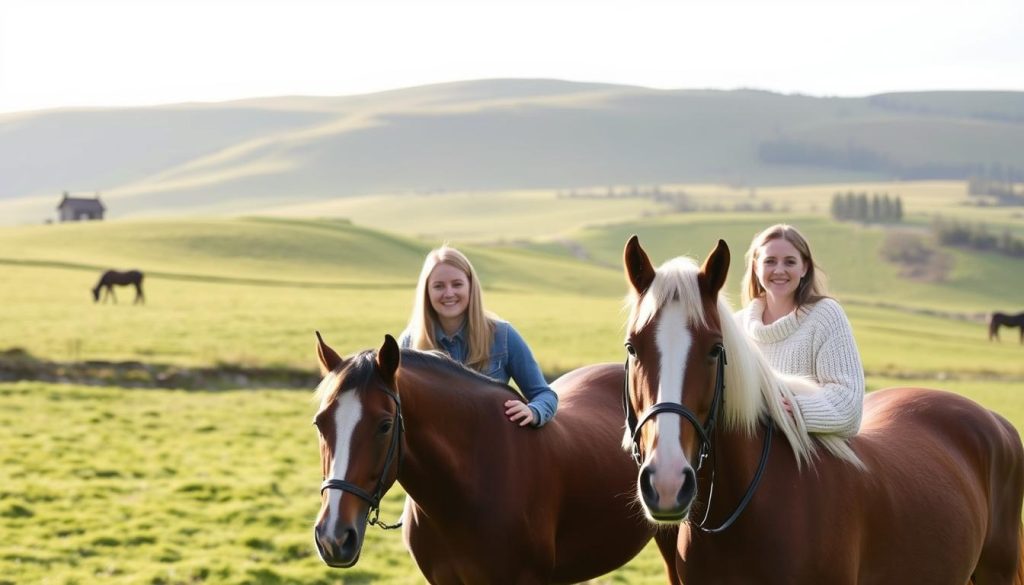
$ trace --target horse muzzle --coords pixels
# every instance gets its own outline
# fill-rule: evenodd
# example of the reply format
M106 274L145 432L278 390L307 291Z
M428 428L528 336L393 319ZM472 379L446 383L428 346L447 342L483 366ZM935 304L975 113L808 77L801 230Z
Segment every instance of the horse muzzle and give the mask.
M658 474L658 470L653 465L646 465L641 469L638 479L638 487L641 501L649 518L658 523L678 523L684 520L689 513L692 504L696 496L696 474L691 466L685 466L680 473L674 474L670 477L665 477L666 473Z
M353 566L358 562L365 531L365 518L361 518L361 522L354 524L335 521L323 520L314 527L314 540L319 554L324 563L333 568L348 568Z

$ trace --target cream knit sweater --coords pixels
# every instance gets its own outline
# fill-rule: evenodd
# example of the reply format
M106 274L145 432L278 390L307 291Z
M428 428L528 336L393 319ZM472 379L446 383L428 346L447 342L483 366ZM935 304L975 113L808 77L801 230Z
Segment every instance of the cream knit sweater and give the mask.
M841 306L834 299L826 298L811 305L807 305L768 325L763 324L764 300L757 299L735 315L740 326L755 341L770 364L781 373L806 377L817 382L819 389L809 393L796 395L796 406L804 421L808 431L814 433L831 433L845 437L855 435L860 427L865 389L864 373L850 324Z

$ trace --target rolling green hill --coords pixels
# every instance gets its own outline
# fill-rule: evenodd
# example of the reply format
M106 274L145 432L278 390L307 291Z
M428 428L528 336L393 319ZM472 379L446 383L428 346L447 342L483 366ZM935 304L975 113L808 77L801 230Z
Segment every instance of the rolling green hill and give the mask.
M979 164L1024 168L1024 133L1019 131L1024 92L951 92L896 94L859 98L820 98L755 91L665 90L544 80L482 80L339 98L280 97L219 104L185 104L152 108L42 111L0 116L0 223L37 223L51 217L61 192L102 192L112 217L202 214L243 214L257 207L291 205L371 194L573 188L617 184L711 183L750 186L888 179L962 178Z
M232 364L308 367L312 330L319 329L346 353L379 345L384 333L399 334L407 319L422 258L436 242L425 242L332 220L240 219L232 220L113 222L0 229L1 264L6 278L0 282L0 349L20 348L51 360L100 359L203 365ZM721 213L671 215L582 228L565 239L499 246L460 244L479 268L489 308L515 323L530 341L546 371L553 374L588 363L621 359L624 283L620 265L622 245L635 232L656 264L683 253L701 259L719 237L729 241L734 258L727 290L736 308L745 247L754 233L772 221L795 221L813 242L817 258L831 278L833 291L848 307L869 373L876 375L1024 377L1024 364L1014 343L990 344L985 341L984 315L991 310L1017 311L1024 279L1019 260L958 251L951 272L943 282L919 282L900 277L898 268L879 258L886 231L806 216ZM138 267L146 271L146 306L126 306L132 295L121 291L121 304L93 305L88 291L106 267Z

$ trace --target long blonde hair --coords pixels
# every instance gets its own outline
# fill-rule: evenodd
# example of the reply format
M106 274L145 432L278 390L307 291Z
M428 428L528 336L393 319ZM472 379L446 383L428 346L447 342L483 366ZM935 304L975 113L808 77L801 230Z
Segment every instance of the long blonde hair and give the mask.
M826 277L821 269L814 262L808 241L795 227L787 224L775 224L755 235L745 256L746 262L746 269L741 282L741 301L743 306L748 305L751 301L764 295L765 291L757 277L756 265L760 249L772 240L781 238L789 242L800 254L808 270L795 291L795 303L797 308L824 298L828 297Z
M485 311L482 298L483 294L476 271L466 256L456 249L445 245L433 250L426 257L418 281L411 316L407 327L411 340L411 347L422 350L439 350L433 333L438 325L438 316L430 301L428 283L430 275L439 264L446 264L464 272L468 276L469 300L466 313L464 333L469 349L466 366L482 372L488 365L494 330L494 316Z

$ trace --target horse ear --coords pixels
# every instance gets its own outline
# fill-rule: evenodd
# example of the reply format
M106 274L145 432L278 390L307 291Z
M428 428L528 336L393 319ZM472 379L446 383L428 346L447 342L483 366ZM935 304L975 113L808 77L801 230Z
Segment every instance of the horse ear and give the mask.
M707 294L716 296L723 286L727 278L730 261L730 251L725 241L720 239L715 247L709 254L702 265L698 280L702 291Z
M398 344L393 336L386 334L384 341L377 353L376 358L378 369L385 381L387 383L393 387L395 374L399 366L401 353Z
M623 256L624 266L627 279L635 291L640 294L646 291L654 279L655 271L646 253L641 246L637 235L632 235L626 244Z
M320 365L321 375L324 376L333 371L345 362L332 348L325 343L319 331L315 331L317 339L317 355Z

